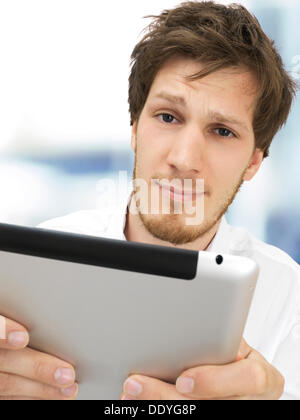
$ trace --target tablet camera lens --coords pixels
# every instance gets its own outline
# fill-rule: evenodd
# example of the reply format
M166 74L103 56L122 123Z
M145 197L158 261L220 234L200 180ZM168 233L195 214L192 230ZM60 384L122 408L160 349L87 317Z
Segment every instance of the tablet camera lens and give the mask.
M223 257L220 255L216 257L216 262L219 266L220 265L223 263Z

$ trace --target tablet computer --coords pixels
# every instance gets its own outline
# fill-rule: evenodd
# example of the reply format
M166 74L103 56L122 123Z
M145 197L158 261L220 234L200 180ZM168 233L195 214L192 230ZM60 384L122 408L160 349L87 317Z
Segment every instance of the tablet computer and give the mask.
M158 378L171 383L187 368L205 364L226 364L235 360L242 337L257 280L259 268L255 262L245 257L226 255L110 239L38 228L0 224L0 314L23 324L30 330L30 347L56 356L71 363L76 367L78 381L80 385L79 399L118 399L122 391L122 385L130 373L138 373Z

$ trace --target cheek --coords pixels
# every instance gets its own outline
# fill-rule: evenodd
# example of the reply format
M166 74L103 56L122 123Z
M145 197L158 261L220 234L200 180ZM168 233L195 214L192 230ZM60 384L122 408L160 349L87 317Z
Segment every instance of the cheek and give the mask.
M166 159L168 154L168 151L171 146L171 142L172 140L171 136L167 137L162 135L161 131L154 128L153 125L148 124L144 124L142 132L138 137L137 155L137 159L139 168L144 172L147 168L153 171L156 167L161 166Z
M217 187L219 185L222 187L226 187L230 188L231 184L233 187L242 175L247 165L247 160L243 154L230 153L228 154L224 154L219 157L215 157L211 166L211 172Z
M141 178L146 179L152 176L153 171L155 167L157 159L157 153L154 147L149 147L146 137L142 138L144 139L139 138L136 156L136 175Z
M142 132L142 142L145 147L147 146L148 151L151 153L151 150L154 150L158 152L162 152L172 145L174 142L174 132L168 127L163 127L161 123L156 118L149 116L145 116L142 121L141 127L143 127Z

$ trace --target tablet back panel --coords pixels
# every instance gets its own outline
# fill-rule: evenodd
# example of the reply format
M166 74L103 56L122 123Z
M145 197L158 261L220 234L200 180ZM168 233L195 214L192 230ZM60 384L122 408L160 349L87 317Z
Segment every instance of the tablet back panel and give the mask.
M29 328L31 338L30 347L52 354L76 365L80 387L79 399L118 399L122 391L122 384L130 373L138 373L159 378L172 384L184 369L202 364L225 364L233 361L237 354L257 280L258 268L255 262L245 257L223 255L222 264L216 254L127 242L33 228L1 224L0 232L0 314L15 320Z

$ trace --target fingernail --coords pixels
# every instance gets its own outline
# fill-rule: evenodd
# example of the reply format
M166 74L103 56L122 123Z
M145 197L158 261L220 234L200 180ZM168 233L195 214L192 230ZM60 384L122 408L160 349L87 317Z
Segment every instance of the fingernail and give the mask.
M133 379L127 379L124 384L124 392L129 395L135 397L136 397L142 393L143 388L141 384L135 380Z
M55 379L57 383L63 385L67 385L73 383L75 380L74 374L73 370L66 368L59 368L55 373Z
M25 346L28 342L28 334L23 332L11 332L8 336L8 342L11 346L16 347L20 347Z
M79 385L75 384L71 387L67 388L61 390L62 395L66 397L70 397L74 396L77 392L78 388L78 386Z
M125 395L120 399L123 400L134 400L134 399L126 395Z
M183 393L191 393L193 392L195 383L193 379L189 377L179 377L176 382L176 388L178 392Z

